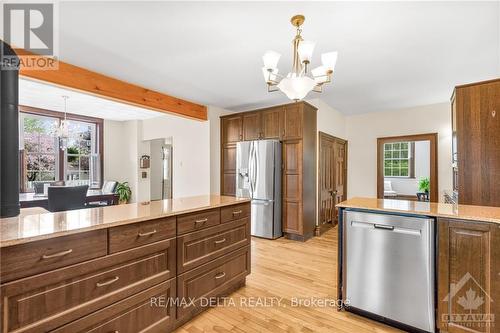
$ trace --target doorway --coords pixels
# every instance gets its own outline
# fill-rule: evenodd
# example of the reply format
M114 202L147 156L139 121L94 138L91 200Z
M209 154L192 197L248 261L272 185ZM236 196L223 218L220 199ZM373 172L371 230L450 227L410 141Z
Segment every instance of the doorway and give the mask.
M334 206L347 198L347 141L327 134L319 131L319 139L318 196L318 225L316 229L316 234L319 235L326 230L338 223L338 209Z
M377 197L380 198L402 200L438 202L438 171L437 162L437 133L377 138Z
M155 139L150 141L150 196L151 201L152 200L172 199L172 145L169 139L161 138L163 139Z

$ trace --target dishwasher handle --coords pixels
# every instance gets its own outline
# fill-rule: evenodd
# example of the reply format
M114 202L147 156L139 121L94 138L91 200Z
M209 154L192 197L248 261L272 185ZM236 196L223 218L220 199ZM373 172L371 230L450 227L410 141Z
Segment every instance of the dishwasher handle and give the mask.
M391 230L391 231L394 230L394 226L379 224L374 224L374 228L378 229Z

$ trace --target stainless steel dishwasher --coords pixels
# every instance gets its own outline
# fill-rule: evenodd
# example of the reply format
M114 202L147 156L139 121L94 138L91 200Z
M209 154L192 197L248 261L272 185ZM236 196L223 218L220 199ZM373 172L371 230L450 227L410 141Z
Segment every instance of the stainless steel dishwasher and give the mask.
M345 299L349 301L349 306L413 327L429 332L435 332L434 293L435 287L434 256L434 219L400 215L393 215L354 211L344 211L344 218L345 233L344 242L345 260L344 264L345 276Z

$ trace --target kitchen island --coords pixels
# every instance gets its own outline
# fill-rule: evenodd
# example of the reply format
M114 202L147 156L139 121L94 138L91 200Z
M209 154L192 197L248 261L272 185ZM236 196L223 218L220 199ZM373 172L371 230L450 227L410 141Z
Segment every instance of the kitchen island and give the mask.
M459 332L500 332L500 208L371 198L353 198L339 204L339 238L338 297L346 303L345 309L411 331L417 327L424 331ZM416 325L420 314L427 327ZM348 304L351 296L355 304ZM405 312L405 306L413 312Z
M167 332L181 325L200 312L209 304L205 300L224 295L244 285L246 276L250 273L250 203L248 199L211 195L124 205L50 213L22 210L18 217L0 219L0 275L2 299L1 332Z

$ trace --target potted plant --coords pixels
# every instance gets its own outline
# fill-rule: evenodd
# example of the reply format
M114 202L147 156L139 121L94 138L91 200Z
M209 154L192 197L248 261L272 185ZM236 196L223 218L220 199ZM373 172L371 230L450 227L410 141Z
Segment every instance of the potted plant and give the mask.
M131 195L131 190L129 184L128 186L128 182L124 182L122 183L118 183L115 190L119 197L119 204L124 204L129 202Z
M430 185L430 181L428 177L425 177L420 179L418 184L419 190L425 192L425 193L429 193Z

